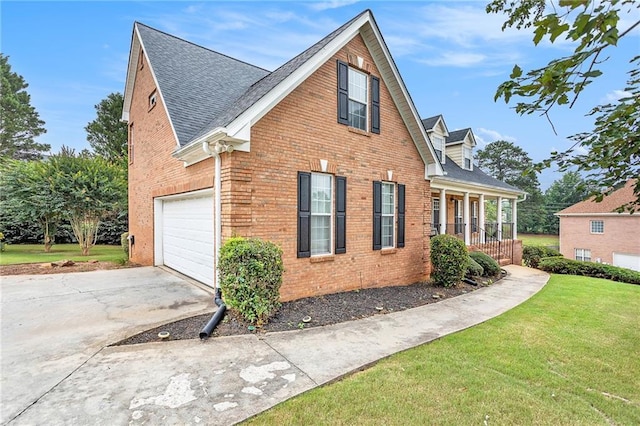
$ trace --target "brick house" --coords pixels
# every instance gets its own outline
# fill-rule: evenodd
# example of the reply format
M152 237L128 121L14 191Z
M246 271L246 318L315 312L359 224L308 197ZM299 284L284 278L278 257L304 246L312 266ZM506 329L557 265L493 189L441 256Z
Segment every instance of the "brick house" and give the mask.
M607 196L600 202L590 199L584 200L556 213L559 218L560 225L560 251L565 257L580 260L606 263L640 271L640 215L627 212L623 213L615 212L615 209L635 199L633 192L634 180L630 180L621 188Z
M282 301L360 288L408 284L429 279L429 238L431 234L431 180L445 173L370 10L366 10L273 72L234 59L135 22L126 80L123 119L129 126L129 224L131 261L147 265L165 265L214 287L216 282L216 254L223 241L232 235L257 237L275 242L282 248L285 273L281 293Z

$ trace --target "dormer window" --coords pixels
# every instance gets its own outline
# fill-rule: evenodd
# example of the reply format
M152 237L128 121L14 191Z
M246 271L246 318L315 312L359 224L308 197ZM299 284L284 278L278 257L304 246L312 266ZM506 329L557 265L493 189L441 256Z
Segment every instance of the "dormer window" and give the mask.
M444 151L445 141L443 137L437 135L433 135L432 138L434 149L440 163L444 164Z
M473 170L473 158L472 149L467 147L463 147L464 163L464 168L468 170Z

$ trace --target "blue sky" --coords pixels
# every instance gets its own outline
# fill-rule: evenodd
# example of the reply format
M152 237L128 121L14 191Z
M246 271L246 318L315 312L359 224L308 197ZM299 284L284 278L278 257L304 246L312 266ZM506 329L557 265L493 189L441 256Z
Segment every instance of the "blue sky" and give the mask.
M501 100L493 102L496 87L507 78L516 63L526 70L545 65L549 59L572 52L568 42L542 43L534 48L529 31L501 30L504 16L484 13L485 1L417 1L405 2L334 0L322 2L116 1L85 1L51 2L5 1L0 2L1 26L0 51L8 56L13 70L25 78L33 105L46 123L47 132L37 140L52 145L52 152L57 152L63 144L78 149L89 148L84 127L95 118L95 105L112 92L123 92L133 23L137 21L241 60L272 70L293 57L363 10L371 9L420 115L426 117L443 114L449 130L471 127L481 147L495 140L508 140L523 148L535 161L545 159L551 150L569 148L568 136L590 128L591 120L585 116L592 106L618 98L624 88L629 58L640 53L639 31L620 42L602 68L606 74L587 89L572 109L554 109L551 116L558 135L554 133L546 118L537 116L519 116ZM560 175L548 170L539 177L543 190ZM620 28L638 17L637 8L630 17L625 15Z

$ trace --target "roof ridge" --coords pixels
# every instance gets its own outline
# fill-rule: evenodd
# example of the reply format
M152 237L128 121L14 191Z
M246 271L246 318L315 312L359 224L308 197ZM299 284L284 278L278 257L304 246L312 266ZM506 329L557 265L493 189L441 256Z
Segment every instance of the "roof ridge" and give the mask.
M271 73L272 71L248 62L217 51L212 49L182 38L150 26L143 23L139 21L134 21L134 25L140 25L145 27L151 30L161 34L185 43L189 44L193 46L227 58L240 63Z

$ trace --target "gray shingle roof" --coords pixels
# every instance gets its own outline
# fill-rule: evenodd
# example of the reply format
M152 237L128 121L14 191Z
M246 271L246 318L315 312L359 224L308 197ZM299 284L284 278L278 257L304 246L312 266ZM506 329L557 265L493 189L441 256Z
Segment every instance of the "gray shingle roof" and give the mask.
M466 129L455 130L455 131L450 132L448 137L446 137L445 141L446 145L455 144L459 143L464 141L464 139L471 130L470 128L466 128Z
M425 129L428 130L432 130L433 128L436 124L438 120L442 118L442 115L438 115L436 116L423 119L422 118L422 123Z
M277 69L254 84L241 96L222 114L213 116L213 119L193 138L195 139L206 134L218 127L226 126L246 110L253 105L322 49L328 44L346 28L363 15L370 11L365 10L312 46L281 66Z
M152 28L140 23L136 23L143 45L155 75L167 109L181 145L188 143L210 121L212 116L223 114L252 84L269 74L268 71L199 46Z
M447 178L465 182L494 187L524 193L520 189L499 180L487 174L478 167L474 166L472 170L466 170L457 165L452 159L447 156L447 160L443 166L446 175L441 178L447 179Z

